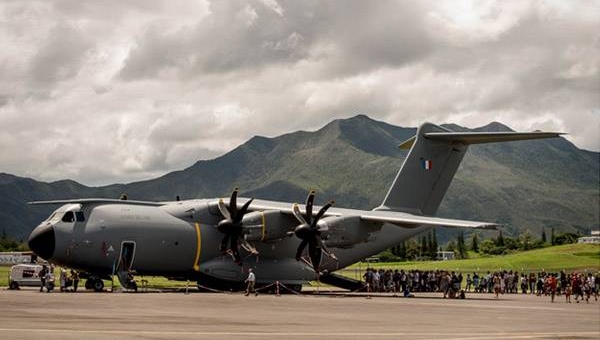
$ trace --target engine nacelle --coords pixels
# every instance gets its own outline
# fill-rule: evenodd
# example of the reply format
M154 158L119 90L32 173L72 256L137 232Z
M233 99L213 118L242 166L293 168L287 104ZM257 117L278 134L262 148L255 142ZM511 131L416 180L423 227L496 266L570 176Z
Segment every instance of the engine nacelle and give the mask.
M159 207L163 210L176 217L189 222L197 222L210 225L216 225L222 218L220 213L216 204L210 204L205 200L186 200L188 201L175 202Z
M276 210L261 211L263 212L258 211L249 213L244 216L242 221L246 240L251 242L276 240L288 236L287 232L292 231L298 222L292 216L283 214Z
M347 216L343 217L331 216L319 220L318 225L321 232L321 236L324 240L327 246L341 248L348 248L353 246L358 243L367 242L369 234L372 230L366 224L362 222L359 216Z

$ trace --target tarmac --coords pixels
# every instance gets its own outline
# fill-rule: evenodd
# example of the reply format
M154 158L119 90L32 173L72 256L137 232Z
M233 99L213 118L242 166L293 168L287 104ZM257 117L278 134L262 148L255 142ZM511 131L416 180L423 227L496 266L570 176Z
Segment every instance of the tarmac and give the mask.
M371 295L334 292L322 294L244 296L240 293L194 293L186 294L182 292L108 293L79 292L75 293L41 293L28 287L18 291L0 290L0 333L3 339L274 339L290 340L323 338L330 339L422 339L450 340L459 339L480 340L515 339L600 339L600 302L566 303L564 297L559 297L551 304L550 298L516 294L503 295L496 299L490 294L467 294L466 300L444 299L437 293L418 293L413 298L401 298L389 294Z

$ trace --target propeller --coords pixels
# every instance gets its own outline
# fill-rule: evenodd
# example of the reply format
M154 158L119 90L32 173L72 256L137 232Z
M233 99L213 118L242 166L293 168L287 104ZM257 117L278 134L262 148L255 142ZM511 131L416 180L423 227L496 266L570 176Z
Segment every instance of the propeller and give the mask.
M311 189L306 201L306 215L303 216L297 203L293 205L293 213L296 218L301 224L295 228L294 233L302 241L297 249L296 256L296 260L300 260L303 252L307 245L309 254L314 271L319 273L322 252L336 261L337 259L334 254L331 253L325 245L321 237L321 232L317 224L319 220L334 203L334 201L331 201L321 208L313 220L312 212L313 210L313 204L315 196L315 191Z
M219 249L222 252L231 251L235 261L240 266L242 262L240 257L238 244L241 244L245 249L254 254L258 254L258 251L243 238L243 225L242 220L248 209L253 199L248 200L238 211L237 206L237 202L238 188L235 188L230 197L229 206L225 205L224 201L221 198L218 203L218 207L224 219L219 222L217 226L218 230L225 235L220 244Z

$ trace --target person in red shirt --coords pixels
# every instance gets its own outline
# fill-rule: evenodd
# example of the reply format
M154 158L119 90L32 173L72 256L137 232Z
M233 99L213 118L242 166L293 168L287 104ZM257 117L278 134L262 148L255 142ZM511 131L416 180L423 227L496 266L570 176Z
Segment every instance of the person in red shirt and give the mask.
M572 291L576 302L579 303L579 297L581 297L583 301L583 292L582 289L581 280L578 274L577 273L573 273L571 283Z
M547 280L547 283L550 295L551 295L551 302L554 302L557 286L557 281L554 275L555 274L550 274Z

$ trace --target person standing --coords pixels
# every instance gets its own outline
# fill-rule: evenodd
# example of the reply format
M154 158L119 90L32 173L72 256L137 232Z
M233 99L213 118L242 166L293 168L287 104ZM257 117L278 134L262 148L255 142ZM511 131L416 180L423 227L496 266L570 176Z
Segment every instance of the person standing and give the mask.
M572 293L571 289L571 285L567 283L565 288L564 289L564 293L566 300L567 303L571 303L571 299L570 297Z
M38 272L38 276L40 279L40 292L43 292L43 290L46 285L46 275L48 271L48 269L46 265L43 265L43 266L39 273Z
M79 275L78 271L72 269L71 272L71 277L73 284L73 291L76 292L78 288L79 279Z
M553 274L550 274L547 280L549 292L551 296L551 302L554 302L554 300L557 288L557 281Z
M466 284L466 291L469 292L470 292L472 283L472 280L469 273L467 273Z
M46 287L47 291L47 293L51 293L49 292L54 289L54 284L55 286L54 279L55 281L54 272L54 268L55 267L51 266L50 267L46 273L45 280Z
M251 293L249 292L254 292L256 297L258 294L258 293L255 288L256 277L252 269L251 268L248 270L249 272L247 279L245 280L247 283L247 288L245 294L245 296L247 296Z
M501 289L501 281L502 281L499 273L495 273L495 274L492 279L493 281L493 289L495 296L497 299Z
M67 273L65 269L66 268L61 268L60 271L59 282L60 280L60 290L61 292L65 292L66 289Z

